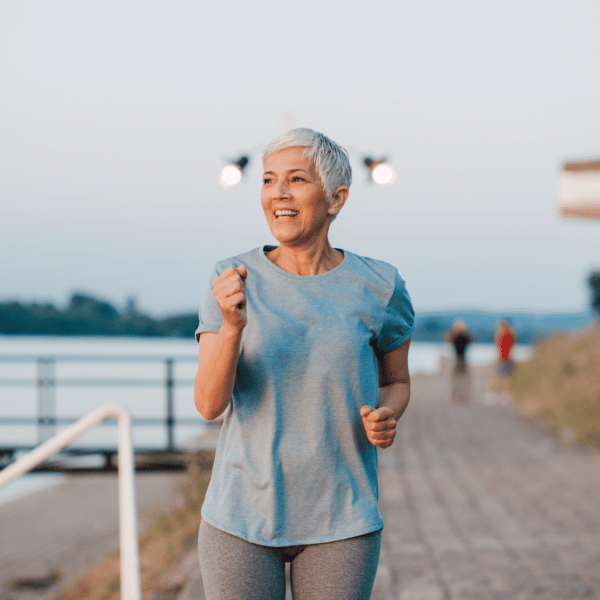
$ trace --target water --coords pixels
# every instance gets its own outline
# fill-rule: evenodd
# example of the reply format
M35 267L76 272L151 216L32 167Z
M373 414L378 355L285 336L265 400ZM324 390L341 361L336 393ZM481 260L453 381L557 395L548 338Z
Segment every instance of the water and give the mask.
M175 362L175 378L189 381L174 387L175 418L197 418L199 425L179 426L175 428L175 444L182 446L202 428L202 421L193 404L191 382L196 372L197 344L193 339L148 338L24 336L0 336L0 356L101 356L174 357L188 360ZM71 362L58 360L56 364L55 375L57 379L89 377L100 379L108 377L152 379L162 383L154 387L114 387L56 386L55 395L57 416L81 417L105 403L116 403L127 409L133 417L165 417L165 361L149 362ZM4 385L0 387L0 416L33 416L37 414L38 391L36 385L9 387ZM412 342L409 357L410 373L435 373L443 356L452 359L453 351L449 344L439 343ZM61 475L33 474L23 476L0 489L0 504L61 481ZM29 426L0 425L0 445L21 444L37 445L37 428ZM164 426L135 426L132 433L134 444L146 447L165 447L167 439L166 430ZM115 422L109 425L95 428L78 439L73 445L116 445L117 439ZM35 361L24 363L0 362L0 379L11 378L37 379L37 365ZM497 359L494 345L474 343L468 347L468 361L474 365L491 364ZM514 360L524 360L529 356L530 348L526 346L517 346L514 351Z
M409 354L409 370L412 375L419 373L432 374L439 370L440 364L443 359L454 360L454 348L448 343L422 342L411 342ZM467 359L469 364L475 366L494 364L497 359L497 350L494 344L472 343L467 348ZM516 344L510 357L517 362L526 360L532 355L532 346Z
M168 357L177 358L174 367L174 379L186 381L173 386L173 395L175 418L194 419L198 422L204 421L194 407L192 396L192 383L197 367L197 345L194 340L162 338L69 337L33 336L0 336L0 356L57 356L53 375L59 381L54 390L56 416L78 418L105 404L120 404L134 417L166 418L166 367L164 359ZM14 417L33 416L37 415L38 391L36 384L16 386L0 385L0 415ZM0 445L35 445L39 442L37 428L26 425L0 425ZM151 448L166 447L167 433L165 426L137 426L133 428L133 441L136 446ZM116 446L117 432L114 421L90 431L74 442L73 446ZM0 362L0 379L17 378L35 381L38 375L37 361L21 362ZM152 386L112 385L61 385L59 380L93 378L101 382L107 378L124 379L142 379L154 382ZM79 362L59 357L98 356L156 357L160 360ZM198 429L199 425L180 425L175 428L175 446L182 446Z

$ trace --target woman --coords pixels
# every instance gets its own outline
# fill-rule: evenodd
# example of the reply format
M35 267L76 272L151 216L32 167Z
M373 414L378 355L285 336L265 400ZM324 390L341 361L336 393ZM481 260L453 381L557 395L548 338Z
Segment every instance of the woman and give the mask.
M201 569L207 600L283 599L285 595L285 562L290 562L291 587L296 600L321 598L347 600L369 599L376 572L383 523L377 507L377 449L392 445L398 420L409 402L408 349L415 316L404 283L393 266L331 247L328 238L330 224L345 204L352 179L347 152L324 135L308 129L294 129L271 142L263 153L264 172L261 203L269 226L279 245L262 247L216 264L200 313L199 364L194 390L196 408L209 421L225 413L212 476L203 507L199 539Z

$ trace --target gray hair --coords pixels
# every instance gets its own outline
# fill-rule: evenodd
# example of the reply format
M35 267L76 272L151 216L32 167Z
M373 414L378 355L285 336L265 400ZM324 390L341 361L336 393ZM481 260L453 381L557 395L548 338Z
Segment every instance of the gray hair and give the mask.
M333 192L340 186L350 187L352 180L352 172L347 151L325 135L308 128L292 129L272 140L263 151L263 165L272 154L293 147L305 147L304 158L313 160L329 199L332 199Z

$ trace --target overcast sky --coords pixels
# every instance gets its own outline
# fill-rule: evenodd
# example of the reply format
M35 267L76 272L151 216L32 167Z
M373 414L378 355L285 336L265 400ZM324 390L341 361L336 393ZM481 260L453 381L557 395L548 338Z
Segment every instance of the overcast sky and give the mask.
M406 281L417 310L458 307L574 311L588 308L588 272L600 268L600 220L565 220L558 212L559 175L565 159L600 157L600 4L596 0L404 1L309 0L304 2L143 0L0 0L0 299L47 300L63 305L72 291L88 291L123 306L127 297L135 294L142 308L156 315L197 308L215 261L272 241L259 204L262 146L289 126L307 126L323 132L349 149L355 175L348 203L331 229L332 245L394 263ZM387 154L399 177L390 188L367 184L363 156ZM248 151L252 160L242 184L222 190L217 179L224 160Z

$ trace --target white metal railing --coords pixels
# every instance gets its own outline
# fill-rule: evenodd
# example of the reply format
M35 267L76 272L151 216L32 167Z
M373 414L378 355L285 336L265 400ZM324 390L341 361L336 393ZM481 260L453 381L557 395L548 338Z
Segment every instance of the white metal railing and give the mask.
M131 419L126 410L117 405L105 405L92 412L21 458L0 471L0 487L32 469L69 444L86 431L109 418L118 418L118 471L121 591L121 600L140 600L141 594L136 504L135 496L133 451L131 441Z

